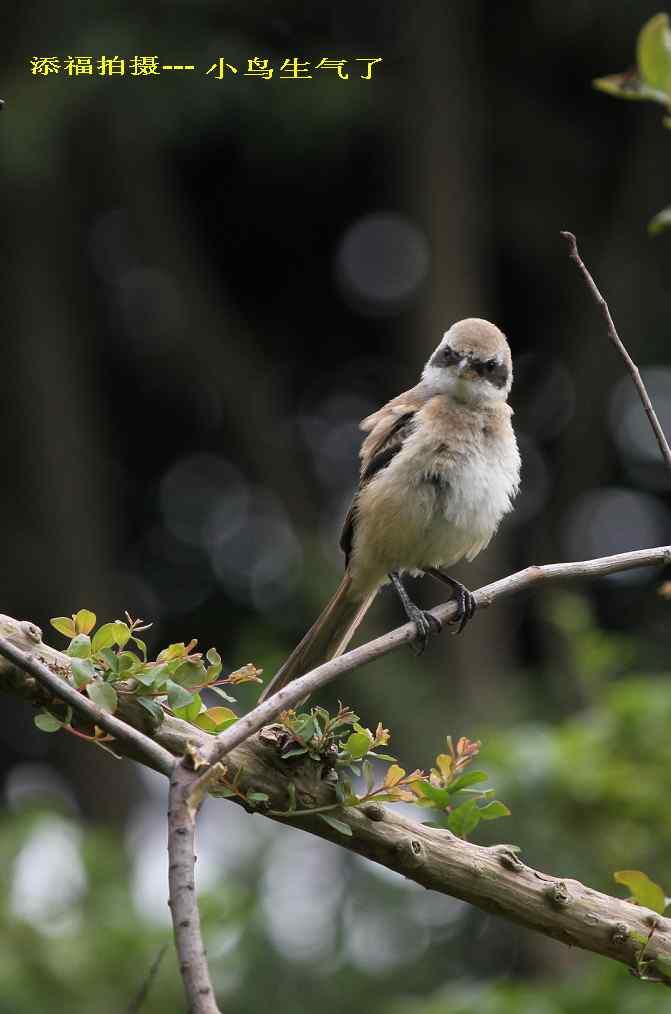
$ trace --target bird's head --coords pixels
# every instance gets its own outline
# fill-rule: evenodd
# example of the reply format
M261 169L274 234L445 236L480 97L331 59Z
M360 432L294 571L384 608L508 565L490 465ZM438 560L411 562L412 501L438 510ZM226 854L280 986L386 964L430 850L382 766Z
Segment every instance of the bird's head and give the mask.
M449 393L458 401L473 403L485 403L493 401L505 401L512 385L512 362L510 349L504 334L493 324L481 318L468 318L454 323L445 334L423 370L422 381L434 393Z

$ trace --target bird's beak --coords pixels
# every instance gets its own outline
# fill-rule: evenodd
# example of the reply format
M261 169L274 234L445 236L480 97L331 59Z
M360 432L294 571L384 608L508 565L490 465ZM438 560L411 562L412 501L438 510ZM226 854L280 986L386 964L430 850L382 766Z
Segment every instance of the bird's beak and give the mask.
M477 377L477 373L472 368L467 357L463 357L459 362L457 366L457 370L459 377L468 380L474 379Z

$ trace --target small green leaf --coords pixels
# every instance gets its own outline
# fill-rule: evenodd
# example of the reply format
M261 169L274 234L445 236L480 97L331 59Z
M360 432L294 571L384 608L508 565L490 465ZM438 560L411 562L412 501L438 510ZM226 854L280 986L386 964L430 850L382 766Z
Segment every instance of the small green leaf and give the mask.
M207 677L210 682L216 679L220 674L222 670L222 663L220 655L215 648L210 648L206 654L206 657L210 665L207 671Z
M202 662L198 661L186 661L177 667L173 674L173 680L181 686L189 688L202 686L207 680L207 676Z
M665 894L661 887L650 879L644 872L635 870L616 871L613 875L616 882L629 888L633 899L638 905L649 908L658 913L663 913L666 906Z
M50 713L43 711L34 716L34 724L42 731L48 733L53 733L59 731L62 727L62 722Z
M637 61L639 73L643 81L652 88L667 94L671 93L671 33L668 15L664 13L659 13L646 22L639 34L637 42Z
M84 658L89 658L91 654L91 640L87 634L82 633L76 635L71 641L65 653L71 657Z
M120 651L117 656L118 662L118 669L120 676L127 677L133 674L133 670L141 665L140 659L133 652L125 650L127 651Z
M282 759L289 759L289 758L307 754L308 750L307 747L300 747L296 746L286 751L281 754Z
M671 207L667 207L655 215L648 224L648 232L650 236L655 236L661 233L671 227Z
M191 723L211 734L216 734L217 728L214 722L208 716L206 712L201 712Z
M92 640L92 650L95 655L106 648L110 648L115 643L114 628L114 623L105 623L95 633Z
M165 712L159 703L152 698L144 697L138 697L137 699L139 704L151 715L157 725L160 725L163 721L165 716Z
M106 662L111 672L114 673L118 672L118 658L116 653L111 647L100 649L98 656Z
M449 785L449 792L455 793L474 784L488 780L488 776L486 772L476 770L468 772L462 775Z
M96 615L88 609L80 609L75 615L74 620L76 633L90 634L91 630L95 627L96 621Z
M449 815L447 821L448 828L456 835L464 839L476 828L480 820L480 814L476 800L469 800L454 809Z
M73 680L77 688L81 688L96 678L96 672L92 662L88 659L74 658L71 665Z
M165 688L168 698L168 702L171 708L184 708L191 704L194 699L194 695L172 680L166 680Z
M306 742L313 738L316 731L314 722L312 718L309 714L300 714L289 724L293 732L297 737Z
M147 657L147 646L145 642L137 636L133 635L130 639L132 640L139 649L142 654L143 659L146 663Z
M251 802L265 802L269 801L269 797L266 793L255 791L247 793L246 799Z
M616 74L594 79L592 83L595 89L618 98L636 101L653 101L667 106L668 99L664 92L653 89L639 78L636 74L630 73Z
M173 707L173 710L176 716L186 721L191 722L199 715L202 705L202 701L200 695L196 694L192 702L188 705L182 708L178 707Z
M398 758L387 754L381 753L374 751L370 751L367 757L373 757L380 760L390 763L397 763Z
M450 803L450 790L436 787L426 780L420 780L415 783L419 788L422 794L440 809L444 809Z
M74 621L71 617L57 617L50 619L51 625L60 633L69 638L73 638L77 634Z
M169 646L160 652L157 658L158 661L168 661L185 656L186 645L182 642L169 645Z
M480 819L491 820L510 815L511 812L505 804L497 800L495 800L478 809L479 813Z
M108 683L97 681L86 685L86 692L91 700L100 708L113 714L117 710L118 701L117 694L113 686Z
M111 625L113 629L114 641L122 650L124 648L130 637L130 629L126 623L122 621L116 620Z
M322 820L340 833L347 836L352 836L353 832L350 826L342 821L328 814L319 814Z
M668 954L660 955L655 956L654 962L660 972L666 977L671 978L671 954L667 955Z
M362 759L371 747L373 740L367 733L353 732L348 738L344 744L344 748L351 756L354 760Z

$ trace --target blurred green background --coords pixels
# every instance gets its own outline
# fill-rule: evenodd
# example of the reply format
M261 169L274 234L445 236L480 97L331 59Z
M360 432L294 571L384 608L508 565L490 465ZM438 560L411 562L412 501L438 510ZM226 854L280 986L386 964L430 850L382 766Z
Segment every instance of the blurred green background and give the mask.
M591 89L591 78L632 64L636 31L659 8L645 1L353 2L46 4L37 0L5 11L0 42L0 159L3 459L1 611L41 624L86 605L105 621L128 611L154 620L153 647L193 637L218 648L230 669L251 660L271 674L314 618L341 572L338 531L355 483L359 418L409 385L448 325L463 316L488 316L509 335L517 371L512 400L524 460L523 489L515 512L483 557L458 573L472 588L530 563L581 558L671 542L669 485L636 395L557 233L573 229L671 432L670 237L649 240L644 224L669 201L670 144L656 107L619 103ZM460 640L445 635L419 660L403 651L344 680L323 701L344 698L370 726L382 719L392 730L392 748L408 768L429 765L449 734L484 740L482 762L513 816L478 830L478 840L518 842L528 863L616 894L612 871L639 867L671 891L669 606L655 591L665 575L648 571L565 589L540 589L481 614ZM571 951L442 896L434 896L326 843L211 801L202 813L198 869L212 971L225 1011L294 1014L356 1007L377 1014L485 1014L671 1010L665 990L633 981L622 967ZM0 828L0 1011L125 1012L170 932L166 901L165 784L158 778L66 736L39 733L27 708L6 698L0 730L3 806ZM148 56L197 69L148 77L66 74L68 56ZM171 947L142 1010L148 1014L184 1008ZM322 69L307 80L279 80L282 62L348 59L349 80ZM402 621L394 596L383 592L365 623L366 638ZM59 74L32 75L32 57L58 56ZM271 80L242 75L255 55L276 69ZM442 594L424 580L412 592L427 606ZM358 57L383 57L363 81ZM206 73L221 58L240 72Z

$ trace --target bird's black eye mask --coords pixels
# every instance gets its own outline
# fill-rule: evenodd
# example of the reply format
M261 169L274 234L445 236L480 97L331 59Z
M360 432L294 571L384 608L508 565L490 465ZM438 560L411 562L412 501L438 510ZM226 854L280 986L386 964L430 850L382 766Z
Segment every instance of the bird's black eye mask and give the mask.
M508 368L506 364L494 359L483 361L467 356L470 368L480 376L485 378L497 388L504 388L508 380ZM443 368L457 364L464 358L464 354L459 354L449 346L444 346L435 352L431 360L430 365Z

